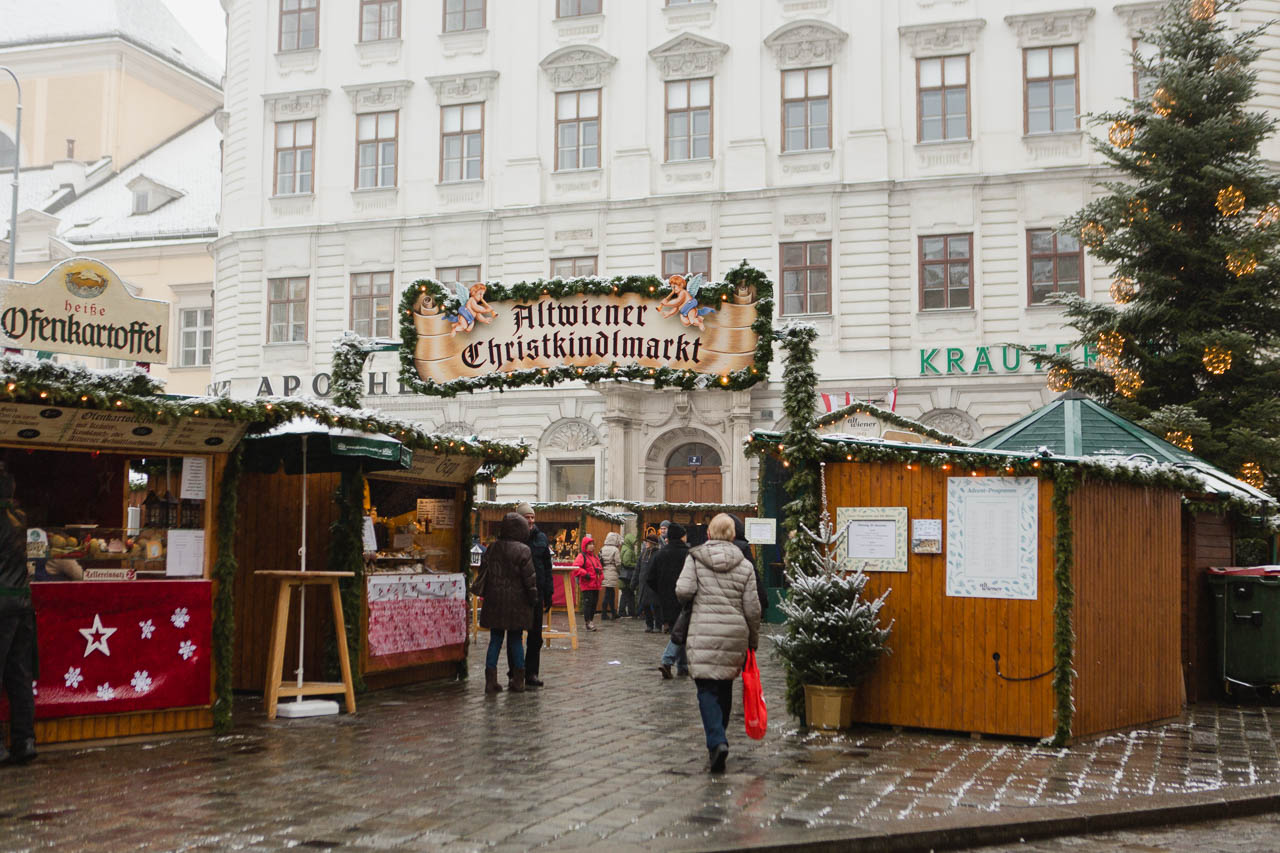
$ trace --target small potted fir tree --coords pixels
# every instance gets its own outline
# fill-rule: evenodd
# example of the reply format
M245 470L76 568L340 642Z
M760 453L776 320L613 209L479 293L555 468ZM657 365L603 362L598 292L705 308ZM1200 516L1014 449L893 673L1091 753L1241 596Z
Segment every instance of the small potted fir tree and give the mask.
M813 572L790 572L788 595L779 607L786 617L786 634L772 639L788 670L788 685L803 686L804 721L808 726L825 729L841 729L851 727L853 689L869 675L882 654L889 651L886 644L892 624L881 628L880 612L889 590L872 601L862 596L868 578L861 571L848 573L841 570L825 512L816 534L801 526L801 534L811 540ZM788 705L795 713L798 698L790 688Z

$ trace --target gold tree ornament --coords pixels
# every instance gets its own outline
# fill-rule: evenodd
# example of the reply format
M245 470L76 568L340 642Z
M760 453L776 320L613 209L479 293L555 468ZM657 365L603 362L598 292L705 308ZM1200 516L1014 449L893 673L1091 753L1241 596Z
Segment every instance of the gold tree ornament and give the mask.
M1106 232L1104 227L1099 223L1095 221L1090 221L1081 228L1080 239L1085 245L1095 249L1102 245L1106 237Z
M1280 221L1280 205L1274 202L1270 202L1259 214L1255 223L1256 227L1261 228L1268 227Z
M1242 277L1251 274L1257 269L1258 263L1256 256L1251 250L1243 249L1229 253L1226 257L1226 265L1229 270L1238 277Z
M1100 356L1109 359L1117 359L1123 351L1124 339L1121 333L1114 331L1099 332L1097 344L1097 350Z
M1215 0L1193 0L1190 10L1190 15L1193 20L1202 22L1212 20L1216 13L1216 4Z
M1125 367L1118 367L1113 371L1112 376L1116 391L1123 396L1130 399L1134 398L1142 386L1143 382L1141 375L1136 369Z
M1212 375L1222 375L1232 367L1232 351L1217 345L1210 345L1205 348L1202 360L1206 370Z
M1109 141L1117 148L1124 149L1130 146L1134 140L1135 136L1135 129L1134 125L1124 120L1116 120L1110 127L1108 134Z
M1240 471L1240 479L1249 485L1257 489L1262 489L1265 484L1265 479L1264 474L1259 464L1255 462L1250 461L1242 464Z
M1047 377L1047 386L1049 390L1056 393L1068 391L1073 387L1074 381L1071 373L1067 368L1060 366L1054 366L1049 369Z
M1137 293L1137 285L1132 279L1124 276L1117 276L1113 281L1110 287L1110 293L1112 300L1118 304L1127 304L1133 300Z
M1158 115L1162 117L1168 117L1171 113L1173 108L1177 102L1171 93L1163 87L1158 87L1153 94L1151 103L1153 111Z
M1180 430L1169 430L1165 436L1165 440L1171 444L1184 450L1189 451L1193 451L1193 440L1190 434Z
M1217 192L1216 206L1223 215L1229 217L1239 214L1245 208L1246 197L1244 192L1233 185L1229 185Z

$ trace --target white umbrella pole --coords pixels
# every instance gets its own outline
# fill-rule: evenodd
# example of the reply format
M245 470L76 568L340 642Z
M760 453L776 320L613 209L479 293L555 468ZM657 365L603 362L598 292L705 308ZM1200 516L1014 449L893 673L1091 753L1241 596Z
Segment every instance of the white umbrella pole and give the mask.
M307 446L307 436L305 432L301 437L302 451L302 502L300 562L300 571L306 571L307 532L307 462L306 458ZM300 597L299 632L298 649L297 687L301 688L303 684L303 673L305 622L305 584L299 587ZM303 701L303 696L299 694L295 701L299 702Z

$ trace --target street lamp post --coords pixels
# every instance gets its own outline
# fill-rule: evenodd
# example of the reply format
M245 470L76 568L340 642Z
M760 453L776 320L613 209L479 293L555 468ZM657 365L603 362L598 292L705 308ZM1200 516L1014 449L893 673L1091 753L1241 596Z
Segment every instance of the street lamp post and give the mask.
M17 104L16 109L13 171L8 259L8 277L10 281L14 279L16 247L16 223L18 208L22 106L22 100L21 87L16 73L10 68L6 66L0 66L0 70L8 73L11 77L17 90Z

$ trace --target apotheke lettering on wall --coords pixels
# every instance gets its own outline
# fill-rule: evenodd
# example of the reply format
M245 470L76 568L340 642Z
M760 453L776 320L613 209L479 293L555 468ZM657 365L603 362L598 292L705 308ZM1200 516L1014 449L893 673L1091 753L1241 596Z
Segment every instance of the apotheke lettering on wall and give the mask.
M1020 351L1011 346L993 346L920 348L920 375L982 375L1004 373L1019 373L1029 368L1035 372L1043 372L1047 369L1043 362L1037 364L1034 356ZM1072 350L1072 344L1055 344L1051 350L1047 344L1033 344L1030 348L1048 353L1064 353ZM1084 349L1084 366L1091 366L1096 359L1098 354L1091 346Z
M309 376L288 374L276 376L265 375L260 377L255 395L261 397L284 396L310 396L328 399L332 393L332 377L326 371ZM412 394L412 390L405 386L389 371L368 372L364 396L388 396L394 394ZM209 391L214 394L230 393L230 381L212 384Z

